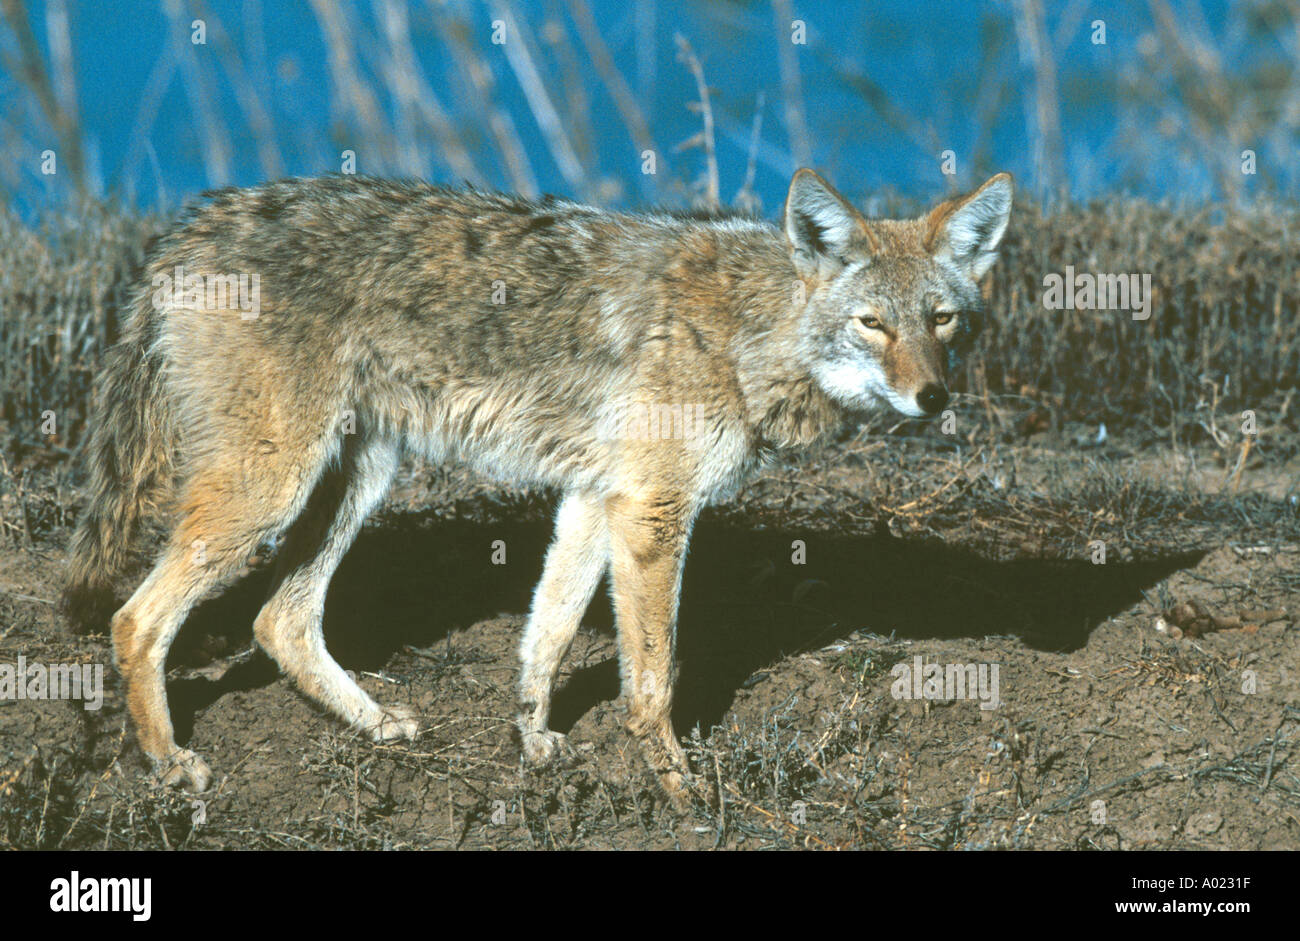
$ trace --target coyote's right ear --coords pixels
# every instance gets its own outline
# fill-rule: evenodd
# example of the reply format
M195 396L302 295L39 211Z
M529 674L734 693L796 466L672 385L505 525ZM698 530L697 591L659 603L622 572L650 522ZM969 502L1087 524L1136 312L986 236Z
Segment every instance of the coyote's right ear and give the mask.
M846 265L851 255L871 252L873 241L864 217L812 169L802 168L793 176L785 207L784 222L785 232L792 250L792 257L800 277L828 279Z

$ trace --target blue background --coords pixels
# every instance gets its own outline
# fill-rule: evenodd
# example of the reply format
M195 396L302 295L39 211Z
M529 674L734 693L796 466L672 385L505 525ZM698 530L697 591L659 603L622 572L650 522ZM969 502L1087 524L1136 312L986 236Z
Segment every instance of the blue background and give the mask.
M1223 197L1214 166L1232 166L1242 148L1258 151L1259 173L1243 179L1241 195L1296 194L1296 114L1283 121L1286 102L1297 105L1294 46L1300 35L1272 3L1172 3L1184 35L1212 50L1236 119L1194 130L1188 94L1206 83L1161 70L1175 60L1146 3L1045 2L1045 26L1057 73L1063 175L1056 190L1035 158L1034 72L1016 28L1023 8L1008 2L795 2L792 13L807 23L807 45L795 46L813 164L857 199L892 192L923 199L1005 168L1041 198L1058 192L1083 201L1119 192L1194 201ZM592 66L566 2L514 2L508 9L531 33L531 49L553 100L563 106L566 76L589 97L588 190L581 194L562 176L502 47L489 38L500 4L415 2L404 4L419 72L447 108L487 185L515 189L487 130L485 103L471 89L434 18L463 24L494 79L499 108L512 119L540 190L618 205L689 202L703 166L703 150L671 150L700 130L694 78L677 58L676 32L694 45L713 91L721 194L729 202L744 181L755 104L765 96L754 189L764 214L779 208L798 150L785 125L777 43L790 37L767 2L638 3L590 0L599 31L642 109L669 170L649 178L606 84ZM242 60L242 73L269 113L283 174L338 171L342 149L357 151L357 172L398 175L411 168L392 159L339 107L318 19L308 2L177 2L179 31L165 13L167 1L68 2L75 70L75 102L91 190L145 206L168 209L186 195L216 184L253 184L267 175L211 22L216 21ZM5 68L0 77L6 152L0 187L20 212L38 212L61 199L64 180L39 174L40 151L58 141L16 68L12 29L0 29ZM383 73L387 51L378 2L339 3L363 73L390 127L398 111ZM205 106L232 153L227 176L205 162L200 113ZM432 137L416 137L419 176L456 182ZM34 0L28 8L33 31L49 63L48 0ZM209 25L206 46L190 43L189 23L201 15ZM543 37L565 35L573 57L568 67ZM144 104L151 77L164 89L153 116ZM940 152L955 152L957 176L940 173ZM1105 21L1106 45L1091 42L1096 19Z

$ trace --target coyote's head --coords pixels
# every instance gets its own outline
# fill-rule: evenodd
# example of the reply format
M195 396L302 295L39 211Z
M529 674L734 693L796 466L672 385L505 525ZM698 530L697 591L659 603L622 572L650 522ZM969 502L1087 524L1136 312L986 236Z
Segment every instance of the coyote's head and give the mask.
M907 221L866 219L815 172L802 168L793 177L785 209L785 228L797 273L807 289L803 337L815 377L827 394L848 408L866 410L884 402L908 417L936 416L949 401L948 379L972 344L982 324L983 306L978 281L997 259L997 248L1008 224L1013 188L1009 174L997 174L973 193L944 202L922 218Z

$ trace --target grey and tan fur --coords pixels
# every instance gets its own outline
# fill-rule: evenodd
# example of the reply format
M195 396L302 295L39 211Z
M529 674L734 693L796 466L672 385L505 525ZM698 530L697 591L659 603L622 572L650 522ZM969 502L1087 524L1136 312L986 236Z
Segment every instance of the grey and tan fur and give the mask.
M814 172L802 170L792 179L782 229L751 219L610 213L560 200L538 201L418 184L347 178L292 180L215 193L153 249L144 286L106 363L89 451L90 500L73 543L67 610L84 619L109 597L145 527L160 522L167 536L145 580L111 619L112 637L138 739L166 782L204 790L211 776L203 760L175 743L163 681L168 647L196 601L231 578L262 543L282 536L269 597L254 624L255 638L304 692L348 723L380 740L415 736L417 716L370 699L325 650L320 623L329 579L367 516L380 503L405 451L440 461L458 459L500 479L562 492L554 536L523 637L519 727L525 759L544 764L566 749L547 721L558 670L601 577L610 576L630 729L669 795L680 804L695 787L670 720L679 585L692 526L701 507L735 489L759 463L784 449L810 446L858 411L887 405L911 417L937 413L947 401L947 375L980 326L981 297L976 283L993 262L1010 211L1012 186L1005 174L913 221L866 220ZM231 301L159 296L153 281L178 269L205 277L257 274L261 292L255 317ZM682 413L698 417L689 433L608 421L609 414Z

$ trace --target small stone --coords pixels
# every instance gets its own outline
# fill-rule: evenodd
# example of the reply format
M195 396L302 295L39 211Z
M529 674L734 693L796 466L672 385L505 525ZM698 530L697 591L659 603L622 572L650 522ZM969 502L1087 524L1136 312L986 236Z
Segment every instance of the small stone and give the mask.
M1194 815L1187 821L1184 831L1188 837L1197 838L1208 836L1219 830L1223 824L1223 816L1214 810Z

